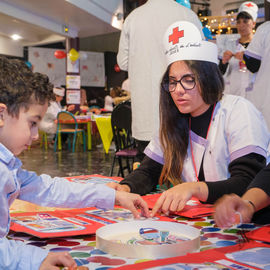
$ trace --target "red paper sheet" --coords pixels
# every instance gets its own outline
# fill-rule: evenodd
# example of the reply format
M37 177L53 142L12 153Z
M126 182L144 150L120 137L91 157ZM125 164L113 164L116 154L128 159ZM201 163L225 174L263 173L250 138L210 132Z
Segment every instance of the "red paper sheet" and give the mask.
M109 182L119 182L124 179L120 177L109 177L97 174L93 174L95 175L84 175L68 177L64 177L68 180L74 182L79 182L92 183L96 183L105 184Z
M22 232L42 238L47 238L69 236L92 234L95 234L97 229L105 225L120 222L125 222L134 219L132 214L129 210L119 207L114 208L116 209L104 211L100 209L92 208L65 210L48 211L44 212L33 212L15 213L11 214L12 220L10 230L17 232ZM156 216L154 220L173 221L169 218L160 216Z
M174 214L190 218L197 218L207 216L211 216L214 212L214 210L213 205L209 204L203 204L196 198L192 197L192 198L183 209L183 210L172 213ZM149 207L149 208L153 208L153 207L158 199L161 195L162 194L149 194L151 195L147 195L143 196L143 198L147 203Z
M270 243L270 225L267 225L262 227L251 231L247 233L246 232L246 237L248 237L250 239L257 240L261 241L268 242Z
M138 263L131 265L126 265L121 267L113 268L116 269L122 270L153 269L163 269L162 266L166 269L187 269L191 270L206 269L233 269L237 270L258 269L268 269L270 262L270 245L263 244L258 242L253 241L228 247L207 250L197 253L191 253L184 256L169 258Z

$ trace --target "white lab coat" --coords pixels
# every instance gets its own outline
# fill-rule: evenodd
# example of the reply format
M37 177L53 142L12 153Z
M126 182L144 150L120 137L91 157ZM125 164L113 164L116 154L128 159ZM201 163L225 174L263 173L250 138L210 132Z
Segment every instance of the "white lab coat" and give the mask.
M264 120L261 114L252 103L242 97L230 95L224 95L221 101L217 103L214 112L212 121L207 139L202 138L191 131L191 138L194 157L197 171L200 167L203 159L203 164L205 181L219 181L224 180L230 177L228 169L229 163L238 158L253 152L261 155L267 158L270 139L270 135L267 128ZM187 155L184 162L182 176L183 182L193 182L197 181L191 154L190 146L189 144ZM146 155L158 162L164 164L163 156L163 152L160 145L158 136L149 143L145 151Z
M62 109L60 102L52 101L48 107L47 111L44 116L40 124L39 129L49 134L55 134L56 132L57 126L55 122L57 115Z
M247 93L253 89L253 84L256 75L247 70L247 68L245 72L239 70L239 60L234 57L232 57L229 62L226 72L224 75L225 88L224 93L228 94L237 95L244 97L248 97ZM226 46L223 52L227 50L231 51L234 54L238 52L245 51L245 48L239 43L239 39L235 40L228 40L226 44Z
M246 54L257 59L261 60L261 65L256 77L253 88L255 90L249 93L248 92L248 97L262 113L264 116L269 129L270 127L270 104L269 106L270 100L270 22L268 21L258 27L254 36L245 53Z
M184 20L192 22L201 30L201 24L196 14L189 9L172 0L148 0L147 3L132 11L125 20L121 34L117 59L119 65L122 70L127 70L129 74L132 112L132 135L139 140L149 141L158 130L159 124L159 95L161 78L167 67L164 53L163 42L163 36L169 25L177 21Z

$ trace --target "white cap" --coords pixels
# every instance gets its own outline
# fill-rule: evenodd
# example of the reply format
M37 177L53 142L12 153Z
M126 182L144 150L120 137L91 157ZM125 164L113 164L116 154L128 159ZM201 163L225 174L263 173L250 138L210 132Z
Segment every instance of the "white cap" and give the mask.
M241 12L247 12L252 18L254 22L256 21L257 17L258 10L258 6L253 2L249 1L242 3L239 8L238 12L240 13Z
M59 96L64 96L65 94L65 89L60 87L54 87L53 90L54 94L58 95Z
M169 26L164 36L164 44L165 54L167 61L167 65L180 60L196 60L212 62L218 64L218 52L216 44L203 40L200 32L198 28L193 24L187 21L178 21Z

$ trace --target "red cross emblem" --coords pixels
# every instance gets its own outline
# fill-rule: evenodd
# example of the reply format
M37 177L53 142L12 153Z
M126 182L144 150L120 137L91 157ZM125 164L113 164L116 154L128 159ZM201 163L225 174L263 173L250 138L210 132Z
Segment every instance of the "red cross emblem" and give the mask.
M177 26L173 29L173 33L169 36L169 44L171 41L174 46L176 44L179 43L179 38L185 37L184 36L184 30L179 31Z
M253 4L252 3L248 3L244 5L248 7L253 7Z

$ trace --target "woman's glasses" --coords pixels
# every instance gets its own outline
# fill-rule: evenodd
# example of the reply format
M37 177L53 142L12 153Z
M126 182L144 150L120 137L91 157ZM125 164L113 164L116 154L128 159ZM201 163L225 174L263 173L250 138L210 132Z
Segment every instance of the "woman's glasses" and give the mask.
M190 74L186 74L182 76L180 80L176 80L172 78L167 79L163 80L162 85L162 87L165 91L170 92L174 92L178 83L180 83L180 84L184 90L193 90L196 85L196 81L194 75Z

